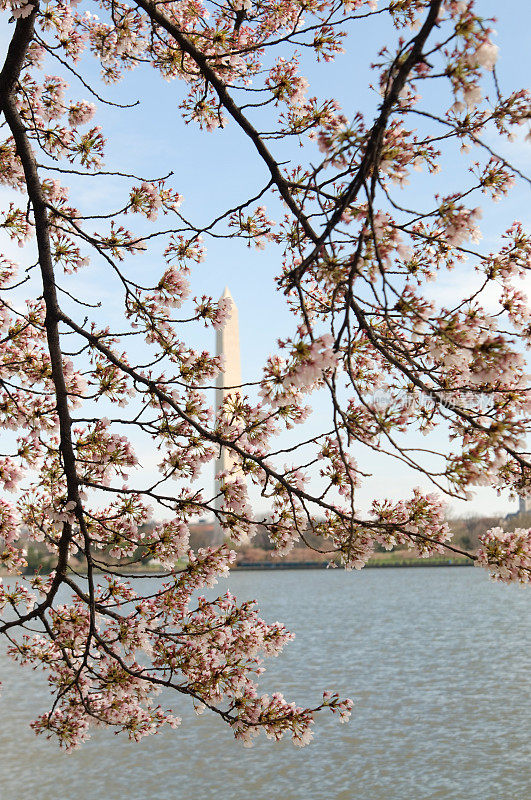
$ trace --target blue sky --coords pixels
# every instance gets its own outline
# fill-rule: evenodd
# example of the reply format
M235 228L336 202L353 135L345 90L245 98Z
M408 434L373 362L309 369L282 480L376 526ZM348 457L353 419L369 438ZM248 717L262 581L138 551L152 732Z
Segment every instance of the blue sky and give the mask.
M96 87L105 97L122 103L142 99L141 106L126 111L99 106L96 122L102 125L108 141L106 167L153 177L173 170L173 186L185 197L181 211L195 222L205 222L251 195L267 181L265 169L255 156L252 143L232 124L213 133L203 133L195 126L184 124L177 107L184 89L177 81L164 82L154 70L143 67L130 72L118 86ZM239 308L243 381L252 381L259 377L258 367L275 348L276 339L293 331L293 323L282 296L274 292L274 277L279 271L278 251L271 247L263 251L248 250L242 243L207 241L207 260L192 273L192 293L219 296L227 283ZM380 98L367 87L374 74L367 70L383 43L392 43L397 38L394 29L377 18L360 24L358 37L346 41L347 52L329 64L323 63L306 69L311 93L323 98L337 96L348 118L359 108L372 119ZM486 16L498 14L496 43L500 46L498 70L503 91L526 85L530 71L529 31L531 27L531 4L523 0L502 4L493 0L479 0L477 7ZM397 499L424 482L415 474L406 472L393 461L364 452L359 465L373 475L359 492L360 510L365 510L372 497L390 496ZM521 184L508 201L490 207L483 217L483 249L494 249L499 235L515 218L529 224L529 187ZM121 205L127 182L99 177L73 182L73 197L87 213L99 213ZM114 288L96 264L76 277L76 287L87 300L107 299L112 305ZM462 159L450 157L444 172L436 178L419 177L411 192L452 191L460 186L459 171L466 168ZM511 509L505 496L498 498L494 490L480 489L468 504L453 504L456 513L504 513ZM450 303L471 281L462 270L437 285L437 300ZM531 171L531 146L521 139L511 145L501 144L499 149L521 169ZM132 260L128 268L139 274L163 269L159 250L155 246L144 256ZM214 348L213 332L200 329L191 334L195 346ZM0 18L0 42L3 51L12 29L4 13ZM72 81L69 97L90 99L86 90ZM300 153L278 148L271 142L271 149L283 158ZM445 448L445 435L443 430L430 441ZM7 201L11 193L0 186L0 201ZM21 254L8 244L4 249L15 258ZM266 203L277 220L279 211L271 202ZM80 8L98 12L91 3L81 3ZM95 81L98 69L85 60ZM256 511L265 510L257 498ZM494 135L489 143L498 148ZM435 106L442 97L434 96ZM318 426L317 418L309 426Z

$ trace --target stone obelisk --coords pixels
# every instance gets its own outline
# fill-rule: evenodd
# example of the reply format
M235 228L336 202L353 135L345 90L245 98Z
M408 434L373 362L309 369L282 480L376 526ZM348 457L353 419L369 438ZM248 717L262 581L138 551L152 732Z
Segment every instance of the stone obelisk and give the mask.
M519 508L518 513L521 514L528 513L531 509L531 495L522 495L518 495L519 499Z
M238 311L228 287L226 286L221 299L230 299L232 304L230 314L224 326L216 331L216 355L224 358L224 371L219 374L216 381L215 411L217 415L224 400L232 391L237 391L241 383L240 351L239 338ZM215 476L233 466L233 461L230 451L222 447L215 463ZM215 483L215 508L220 509L223 498L219 495L221 483L216 476Z

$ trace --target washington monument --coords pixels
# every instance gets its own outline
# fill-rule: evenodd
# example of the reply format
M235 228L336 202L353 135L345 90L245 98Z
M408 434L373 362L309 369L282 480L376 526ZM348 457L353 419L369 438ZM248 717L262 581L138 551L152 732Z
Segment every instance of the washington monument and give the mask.
M217 416L224 399L233 391L237 391L241 383L240 349L239 340L238 311L228 287L226 287L221 299L230 299L232 303L230 315L224 326L216 331L216 355L224 358L224 371L219 374L216 381L215 411ZM233 460L229 450L222 447L215 463L215 476L233 466ZM221 482L215 477L215 507L218 511L221 507L223 498L220 494Z

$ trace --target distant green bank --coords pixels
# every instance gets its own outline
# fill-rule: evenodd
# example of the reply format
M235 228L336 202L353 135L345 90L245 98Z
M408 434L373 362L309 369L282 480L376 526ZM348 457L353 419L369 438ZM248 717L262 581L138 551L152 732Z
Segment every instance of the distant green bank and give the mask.
M473 566L473 560L457 554L450 555L436 555L429 558L418 558L403 550L388 552L376 552L365 568L417 567L462 566ZM263 571L313 569L323 569L337 566L322 557L311 559L298 558L278 559L263 551L251 557L244 551L238 554L237 562L232 569L239 570L259 570ZM113 571L156 576L162 569L160 563L152 559L144 562L128 563L109 563L109 569ZM48 574L55 566L55 561L50 555L35 551L30 551L25 574ZM86 565L82 560L70 564L74 572L86 573ZM187 561L183 559L175 565L177 569L184 569ZM7 574L0 569L0 575ZM300 550L300 557L304 551Z
M400 557L399 553L388 553L389 558L375 558L370 560L364 568L390 568L413 567L417 568L428 567L444 567L451 566L468 567L473 566L473 561L465 557L454 557L450 558L442 556L423 559L411 557ZM325 561L247 561L241 560L231 569L242 570L256 570L267 571L309 569L326 569L334 566Z

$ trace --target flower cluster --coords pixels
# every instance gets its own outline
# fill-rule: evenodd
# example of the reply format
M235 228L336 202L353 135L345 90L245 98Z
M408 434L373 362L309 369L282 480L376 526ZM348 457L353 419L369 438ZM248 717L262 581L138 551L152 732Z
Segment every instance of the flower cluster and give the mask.
M493 579L505 582L517 581L523 583L528 583L531 579L531 530L518 528L513 531L504 531L500 526L489 530L479 538L481 545L476 554L476 564L489 570Z

